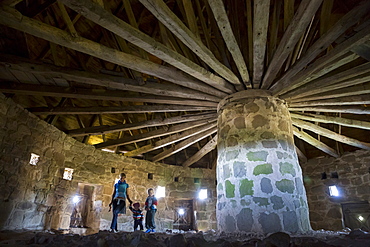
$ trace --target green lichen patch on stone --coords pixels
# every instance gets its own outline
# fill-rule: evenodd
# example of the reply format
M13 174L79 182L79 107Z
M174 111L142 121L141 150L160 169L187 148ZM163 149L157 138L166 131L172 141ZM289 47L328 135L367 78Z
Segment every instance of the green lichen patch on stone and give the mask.
M253 197L253 201L258 205L261 206L266 206L270 204L268 201L268 198L258 197Z
M294 177L296 174L295 170L293 166L293 164L286 162L281 162L279 163L280 169L280 173L283 175L287 174L291 174Z
M240 181L240 185L239 192L241 197L243 197L247 195L253 195L254 193L254 192L253 188L254 184L253 180L244 179Z
M226 193L226 197L229 198L234 198L235 196L235 185L233 184L228 180L226 180L225 183Z
M255 167L253 171L253 175L258 176L256 175L265 174L269 174L273 173L272 165L268 163L260 165L259 165Z
M286 192L292 194L294 191L294 182L291 180L286 179L282 179L282 180L276 182L275 184L278 190L280 190L282 192Z
M268 154L268 152L264 151L259 151L257 152L249 152L247 153L247 157L249 161L266 161Z

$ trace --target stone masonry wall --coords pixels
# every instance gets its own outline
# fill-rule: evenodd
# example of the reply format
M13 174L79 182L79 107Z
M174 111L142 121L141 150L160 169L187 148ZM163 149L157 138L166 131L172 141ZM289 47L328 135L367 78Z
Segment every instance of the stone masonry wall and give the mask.
M247 90L247 92L237 92L234 100L229 102L219 109L218 128L218 156L217 177L218 185L217 189L218 197L216 212L218 223L218 229L228 232L257 232L265 234L282 231L293 233L305 232L311 229L309 224L307 200L303 184L302 173L294 147L293 134L289 112L283 101L270 96L256 97L264 90ZM241 98L236 97L244 93Z
M343 154L340 158L328 157L323 157L309 160L306 164L302 164L302 168L304 176L304 182L307 194L310 213L311 226L315 230L323 229L336 231L343 229L341 203L368 201L370 200L370 151L360 150L355 152ZM340 195L339 197L330 197L328 185L337 185ZM327 178L322 180L322 173L327 173ZM331 178L336 171L339 178Z
M131 200L144 203L147 196L147 189L162 186L166 186L166 197L159 199L158 211L156 217L157 227L159 231L172 228L175 215L174 208L174 201L181 198L194 199L194 208L197 212L197 225L199 230L216 229L215 202L216 195L215 188L215 170L185 168L133 159L122 156L101 151L77 141L23 109L0 93L0 229L68 229L74 205L71 198L78 192L78 187L90 189L91 195L89 209L89 219L87 223L91 232L109 228L112 216L108 209L115 180L121 172L125 172L127 176L127 181L130 185ZM119 230L131 231L133 224L131 214L128 210L128 214L119 217ZM203 188L208 189L213 197L202 201L197 200L197 192ZM63 179L64 168L74 168L73 177L71 181ZM39 161L36 166L30 164L31 153L39 155ZM148 179L148 173L153 173L153 179ZM200 181L195 184L194 178Z

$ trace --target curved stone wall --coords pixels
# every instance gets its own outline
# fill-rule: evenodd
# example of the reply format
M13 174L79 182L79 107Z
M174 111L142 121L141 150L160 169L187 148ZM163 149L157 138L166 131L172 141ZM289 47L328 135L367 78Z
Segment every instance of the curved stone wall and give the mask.
M244 92L240 92L230 96L221 102L219 106L218 131L218 145L217 188L218 198L216 211L219 230L227 232L258 232L263 234L281 231L293 233L304 232L311 229L309 221L307 200L302 178L302 173L295 150L291 121L289 112L284 102L270 95L266 90L249 90Z

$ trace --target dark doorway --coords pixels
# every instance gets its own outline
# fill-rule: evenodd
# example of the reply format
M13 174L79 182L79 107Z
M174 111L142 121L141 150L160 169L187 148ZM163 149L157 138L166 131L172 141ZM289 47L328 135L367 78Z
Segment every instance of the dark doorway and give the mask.
M175 219L173 224L173 228L176 229L186 231L192 230L196 230L195 227L195 218L194 211L193 200L176 200L175 203Z
M345 227L348 227L353 230L354 229L361 229L365 231L369 231L370 229L370 206L368 202L364 200L364 202L342 203L343 220Z

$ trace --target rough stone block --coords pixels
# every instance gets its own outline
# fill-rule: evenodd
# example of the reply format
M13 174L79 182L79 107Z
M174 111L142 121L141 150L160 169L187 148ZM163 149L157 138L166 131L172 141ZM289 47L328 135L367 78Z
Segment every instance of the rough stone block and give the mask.
M267 175L273 173L272 165L268 163L265 164L259 165L258 165L254 168L253 173L253 175L257 176L263 174Z

